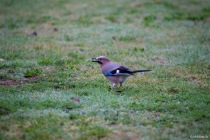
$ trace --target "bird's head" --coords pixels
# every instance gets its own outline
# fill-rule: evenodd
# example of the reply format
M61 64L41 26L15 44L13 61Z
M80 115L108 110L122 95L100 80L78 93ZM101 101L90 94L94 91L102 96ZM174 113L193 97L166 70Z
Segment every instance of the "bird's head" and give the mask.
M105 65L107 63L111 61L106 57L104 56L98 56L100 57L92 58L92 62L98 62L96 63L100 64L101 67Z

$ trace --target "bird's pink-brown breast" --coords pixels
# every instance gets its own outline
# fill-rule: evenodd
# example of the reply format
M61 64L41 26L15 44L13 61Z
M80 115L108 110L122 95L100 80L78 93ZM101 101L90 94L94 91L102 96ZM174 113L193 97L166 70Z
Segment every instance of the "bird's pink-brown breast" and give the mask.
M102 72L104 75L107 74L107 73L112 71L113 70L117 69L117 68L121 66L117 63L115 62L110 62L106 63L103 67L102 65Z

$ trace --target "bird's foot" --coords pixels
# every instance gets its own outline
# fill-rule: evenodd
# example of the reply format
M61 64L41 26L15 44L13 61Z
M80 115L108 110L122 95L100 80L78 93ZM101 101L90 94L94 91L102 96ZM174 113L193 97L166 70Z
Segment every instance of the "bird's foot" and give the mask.
M122 90L120 89L115 89L115 92L122 92Z
M116 87L108 87L109 92L110 91L114 90L112 91L118 92L122 92L122 90L120 88Z
M117 87L113 88L115 92L122 92L121 88L120 87Z

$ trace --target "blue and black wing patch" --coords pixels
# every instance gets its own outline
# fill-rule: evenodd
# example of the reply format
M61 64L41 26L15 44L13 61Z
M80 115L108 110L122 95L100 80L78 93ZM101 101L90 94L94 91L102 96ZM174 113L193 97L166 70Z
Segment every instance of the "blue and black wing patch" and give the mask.
M152 70L130 70L127 68L123 66L118 67L117 69L113 70L112 71L105 74L105 76L128 76L136 74L134 73L143 72L149 72Z
M105 76L113 76L126 75L133 75L131 70L130 70L127 68L123 66L120 66L120 67L116 69L111 71L112 72L108 72Z

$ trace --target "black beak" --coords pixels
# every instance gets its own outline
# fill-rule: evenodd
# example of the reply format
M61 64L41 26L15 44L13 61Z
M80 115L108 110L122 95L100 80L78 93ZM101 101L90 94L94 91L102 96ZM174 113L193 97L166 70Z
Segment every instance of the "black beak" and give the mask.
M99 62L96 58L92 58L92 62Z
M95 58L92 58L92 62L96 62L100 64L102 64L100 61Z

